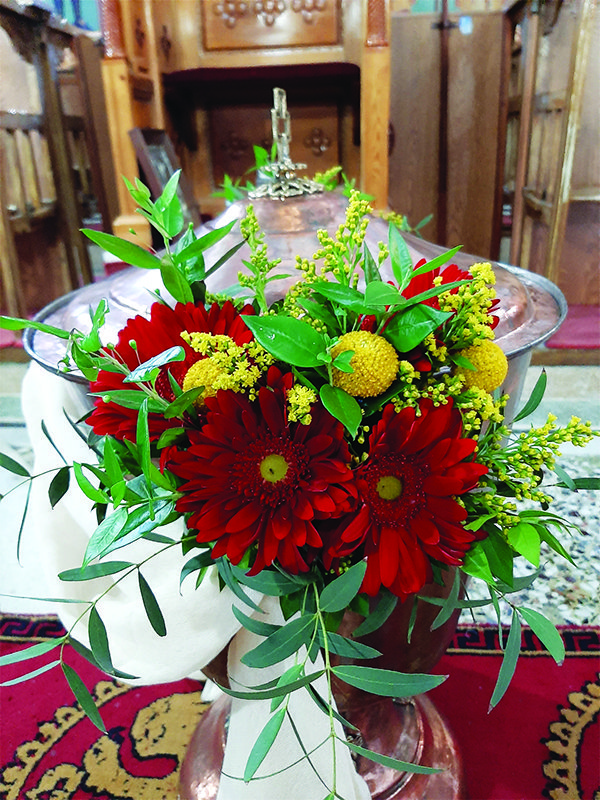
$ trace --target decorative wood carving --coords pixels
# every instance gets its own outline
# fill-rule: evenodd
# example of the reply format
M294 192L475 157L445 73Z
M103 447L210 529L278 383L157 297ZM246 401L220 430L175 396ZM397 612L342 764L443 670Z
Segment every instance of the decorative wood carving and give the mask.
M169 60L172 47L172 42L170 38L167 26L163 24L159 40L159 44L162 52L167 63Z
M331 139L325 134L321 128L317 127L312 129L309 135L304 138L303 142L304 146L310 150L315 156L320 156L331 147Z

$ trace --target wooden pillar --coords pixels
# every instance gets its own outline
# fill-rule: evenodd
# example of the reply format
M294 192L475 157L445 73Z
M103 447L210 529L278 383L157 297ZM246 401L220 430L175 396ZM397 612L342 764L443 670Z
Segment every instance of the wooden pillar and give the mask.
M366 20L365 40L361 63L360 162L361 190L374 197L373 205L378 209L388 208L388 177L389 167L388 144L390 87L389 9L387 0L368 0Z

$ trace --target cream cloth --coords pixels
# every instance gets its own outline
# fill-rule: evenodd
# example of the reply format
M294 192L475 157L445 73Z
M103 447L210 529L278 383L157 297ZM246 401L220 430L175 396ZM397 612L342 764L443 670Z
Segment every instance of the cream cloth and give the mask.
M113 664L117 669L138 677L133 683L151 684L175 681L184 677L201 677L200 671L232 640L228 667L234 679L255 686L287 668L281 664L269 670L250 670L238 661L242 654L263 640L241 628L231 609L235 601L247 615L250 611L227 588L219 590L216 569L209 570L200 587L195 589L195 575L187 577L179 588L179 574L187 559L177 545L153 557L141 569L155 595L166 622L167 636L160 637L154 633L144 609L135 572L99 601L97 609L106 627ZM102 593L118 575L84 582L63 582L57 578L59 572L81 566L87 543L97 525L91 501L83 495L72 475L70 490L52 510L47 493L54 471L34 480L23 547L34 547L46 573L48 595L55 597L90 600ZM66 462L95 463L94 454L72 428L64 413L75 421L88 412L90 404L83 387L52 374L33 362L24 379L22 393L23 410L34 454L34 475L64 466L63 460L41 430L42 421ZM328 792L305 762L275 777L248 783L222 779L218 800L322 800ZM248 752L269 715L270 701L234 701L225 754L225 771L232 775L242 775ZM291 706L295 720L308 749L328 736L329 722L303 689L294 694ZM370 796L365 783L356 775L347 748L340 744L337 759L338 787L344 800L364 800ZM294 761L299 748L290 725L284 723L273 752L263 764L264 772L273 772ZM79 604L60 604L57 613L76 638L87 644L87 615L80 619L85 607ZM139 562L164 546L141 540L111 553L106 559ZM315 757L324 776L328 775L331 747L320 749ZM160 533L179 539L181 521L159 529ZM247 589L255 603L266 602L272 615L277 613L271 600Z

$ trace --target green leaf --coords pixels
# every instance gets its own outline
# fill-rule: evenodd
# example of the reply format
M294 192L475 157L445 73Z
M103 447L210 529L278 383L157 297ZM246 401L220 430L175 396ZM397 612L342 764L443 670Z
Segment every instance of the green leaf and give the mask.
M64 637L41 642L26 648L0 657L0 667L33 659L45 654L63 643Z
M406 302L397 288L381 281L373 281L366 286L365 293L365 300L368 306L381 306L383 307L391 305L401 304Z
M275 358L293 366L302 367L315 367L321 364L317 356L326 351L326 345L325 338L309 324L301 320L290 317L278 316L259 317L244 315L242 318L260 344Z
M362 419L362 411L356 399L340 388L327 384L323 384L320 389L319 393L321 401L328 412L342 423L353 437L355 437Z
M550 654L559 666L563 663L565 656L565 648L563 640L560 634L552 622L539 612L533 609L525 607L520 607L519 610L525 621L547 649Z
M334 367L340 370L351 374L354 370L350 363L355 351L349 350L347 351L343 351L336 356L332 363Z
M127 521L128 516L127 511L124 507L120 507L110 514L106 516L93 533L87 545L83 563L85 567L94 559L102 555L110 545L119 535Z
M58 574L59 579L66 582L75 582L91 580L109 575L116 574L134 566L132 562L118 561L112 561L86 565L83 567L71 569L63 571Z
M518 421L528 416L537 409L543 398L547 383L547 375L545 370L542 371L528 400L523 408L514 416L513 423Z
M94 502L103 503L109 502L109 497L104 491L92 485L88 478L83 474L83 466L89 466L73 462L73 471L79 487L86 496Z
M327 643L329 652L344 658L357 659L368 659L380 656L382 653L378 650L362 643L335 633L327 632ZM322 631L320 629L318 634L320 645L324 647L324 639Z
M381 281L381 278L378 266L369 249L365 241L363 244L363 270L367 286L374 281Z
M571 480L575 486L575 490L583 489L584 490L600 490L600 477L590 477L575 478ZM556 485L563 488L567 485L562 482Z
M574 565L575 563L572 557L561 543L548 528L543 525L538 525L537 528L541 540L547 543L550 548L559 554Z
M228 235L237 222L237 220L233 220L224 226L210 231L202 236L196 239L175 254L180 262L187 261L202 254L208 249ZM195 279L202 280L205 276L202 274Z
M445 320L449 318L450 314L424 305L413 305L405 311L400 311L391 318L385 330L385 336L398 351L402 353L409 352L424 340L426 336L438 328Z
M345 740L339 740L354 752L372 761L401 772L407 772L421 774L433 774L442 772L442 769L434 768L395 759L388 756L385 756Z
M311 614L293 619L284 626L280 628L272 634L263 642L244 655L240 660L249 667L261 668L274 665L295 653L303 646L308 645L315 629L316 617Z
M355 630L353 634L355 638L359 638L373 632L382 626L389 617L397 605L398 597L387 590L386 591L380 590L379 595L379 599L376 607Z
M140 408L137 419L136 432L136 445L138 449L139 463L143 473L147 480L150 498L152 495L152 485L150 472L151 466L151 455L148 422L148 400L145 399ZM151 506L150 513L151 519L155 514Z
M82 229L82 233L96 244L116 257L121 261L144 269L159 269L161 266L161 261L154 255L138 245L115 236L104 232L88 229Z
M573 478L559 465L555 464L552 468L552 470L557 476L560 480L560 484L572 491L575 492L577 491L577 486Z
M359 291L350 287L339 284L320 281L313 285L313 293L327 299L337 306L351 310L357 313L365 313L366 307L364 295Z
M242 625L243 627L251 632L264 637L267 637L271 635L281 628L281 626L264 622L259 619L252 618L243 613L241 610L234 605L232 605L232 610L234 615Z
M222 691L229 696L240 699L259 700L270 699L286 695L315 681L326 673L323 669L305 676L293 682L267 689L262 690L256 689L249 691L239 691L217 684Z
M488 713L496 706L504 694L514 674L520 650L521 640L521 626L518 615L515 610L513 612L510 629L497 681L489 704Z
M68 683L72 691L84 712L95 726L105 733L107 732L94 700L92 696L82 680L72 667L63 662L62 669Z
M457 607L461 581L460 580L460 571L456 570L451 590L447 598L444 599L443 604L440 611L431 625L431 631L435 630L447 622L451 617Z
M61 663L59 660L55 660L35 670L20 676L16 678L1 682L0 686L12 686L27 681L40 675L48 671Z
M50 334L62 339L69 339L71 335L70 332L64 330L47 324L26 319L2 316L0 316L0 329L13 330L23 330L27 328L31 328L37 330Z
M103 669L95 657L93 652L79 641L69 636L68 642L72 648L86 659L91 664L101 670ZM108 674L124 680L132 680L137 679L140 677L113 668Z
M488 559L480 541L474 544L465 555L463 563L462 571L473 577L481 579L492 585L495 581L491 571Z
M6 454L0 452L0 466L14 474L24 477L31 477L30 472L26 468Z
M188 282L183 274L177 268L174 264L167 260L163 260L160 268L162 281L166 289L176 301L184 304L194 302L193 293Z
M263 594L280 597L294 593L307 584L309 581L299 576L289 576L279 572L268 570L264 570L256 576L247 576L242 568L232 565L231 570L236 579L250 588ZM258 605L254 607L258 610Z
M187 576L199 570L203 570L207 567L214 564L210 550L207 550L193 557L186 562L182 568L180 575L180 587Z
M268 753L274 742L278 734L286 714L286 708L281 708L276 711L263 728L253 746L248 758L244 772L244 780L246 783L250 781L258 769Z
M180 417L194 402L204 391L203 387L196 387L181 394L174 400L170 403L168 407L164 410L163 415L166 419L170 419ZM178 433L178 436L180 432L179 429L175 429Z
M509 545L496 533L490 532L487 538L482 541L481 545L486 554L492 573L509 586L513 586L513 553Z
M389 248L392 270L400 291L403 291L410 282L413 275L413 268L412 259L406 243L395 225L389 223Z
M98 556L104 556L142 538L152 539L152 532L167 521L174 509L174 502L167 499L159 499L147 503L136 508L128 514L125 524L115 539L107 543Z
M90 393L91 397L102 397L107 402L113 402L123 407L136 410L140 408L144 400L148 399L148 411L151 413L162 413L169 403L158 398L149 397L145 392L140 389L129 389L127 390L111 390L106 392Z
M48 489L48 496L52 508L54 508L61 498L65 495L68 490L70 481L70 468L66 466L60 469L53 478Z
M88 621L88 635L91 649L96 660L102 670L108 673L112 672L113 668L106 629L95 605L90 610Z
M391 697L404 697L411 696L425 692L441 684L447 676L419 674L405 674L394 671L353 665L341 665L332 668L333 673L341 680L355 687L374 694Z
M152 380L155 370L167 364L174 362L179 362L185 360L185 349L181 346L173 346L141 364L123 379L124 383L132 383L143 382Z
M150 586L140 571L138 569L138 578L140 591L147 616L153 628L157 635L162 637L166 635L166 626L162 613Z
M516 551L522 555L537 568L540 562L540 537L536 527L529 523L521 521L517 525L506 528L506 534L508 541Z
M462 249L462 244L453 248L448 251L437 256L420 267L414 270L411 276L412 278L431 271L441 266L452 258L458 251Z
M332 714L333 716L343 727L351 730L358 731L358 728L338 713L335 708L329 705L321 696L311 684L306 687L309 694L319 709L328 717Z
M322 612L335 612L346 608L359 591L365 574L367 565L365 561L360 561L326 586L321 593L319 603Z
M276 687L282 687L290 684L302 677L304 669L304 664L294 664L284 672L276 682ZM285 699L286 695L276 698L272 698L271 705L270 711L273 712Z
M219 574L224 582L237 597L250 607L257 611L261 611L260 607L242 590L239 582L238 574L233 571L232 566L226 558L222 557L215 560Z

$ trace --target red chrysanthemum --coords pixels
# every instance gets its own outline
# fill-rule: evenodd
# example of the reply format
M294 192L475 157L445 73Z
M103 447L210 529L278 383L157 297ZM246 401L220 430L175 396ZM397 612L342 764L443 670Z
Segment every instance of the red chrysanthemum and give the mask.
M359 507L357 512L342 519L331 539L325 559L326 566L364 546L367 568L362 590L372 596L384 585L401 598L416 592L432 578L430 558L449 565L461 565L466 552L478 535L463 528L467 513L455 498L475 487L488 468L469 460L477 444L473 439L461 438L462 423L459 411L450 402L437 408L430 400L421 400L419 417L411 406L397 413L392 405L386 406L370 437L368 460L356 470L356 480L359 496Z
M252 341L253 335L229 300L222 307L215 303L208 309L201 305L179 303L173 308L157 302L151 306L149 319L138 315L131 318L120 332L113 355L127 365L130 370L174 346L182 346L185 351L185 360L164 366L155 384L158 394L170 403L175 398L167 373L171 373L180 386L189 368L202 357L181 338L182 331L228 335L239 345ZM111 435L117 438L135 440L138 411L98 398L95 402L95 409L87 421L97 435ZM103 392L127 389L131 390L140 389L135 383L123 383L124 374L105 371L100 371L97 380L91 383L91 392ZM157 439L164 430L181 424L177 419L169 420L157 413L149 413L148 418L150 439ZM246 306L240 314L254 314L252 306ZM130 341L136 342L136 350L132 348Z
M249 549L256 546L257 550L250 574L255 574L276 561L291 574L306 571L311 557L323 543L314 523L318 519L335 518L349 510L356 496L343 426L318 403L311 409L312 421L307 425L286 422L286 394L293 381L291 373L283 375L276 367L270 367L267 377L267 385L259 389L257 400L251 403L246 396L223 390L206 399L207 410L206 422L199 431L190 433L191 446L184 451L170 451L167 468L186 481L179 489L185 495L177 501L177 510L189 514L188 527L197 531L198 542L215 542L212 553L214 559L224 555L237 565Z

